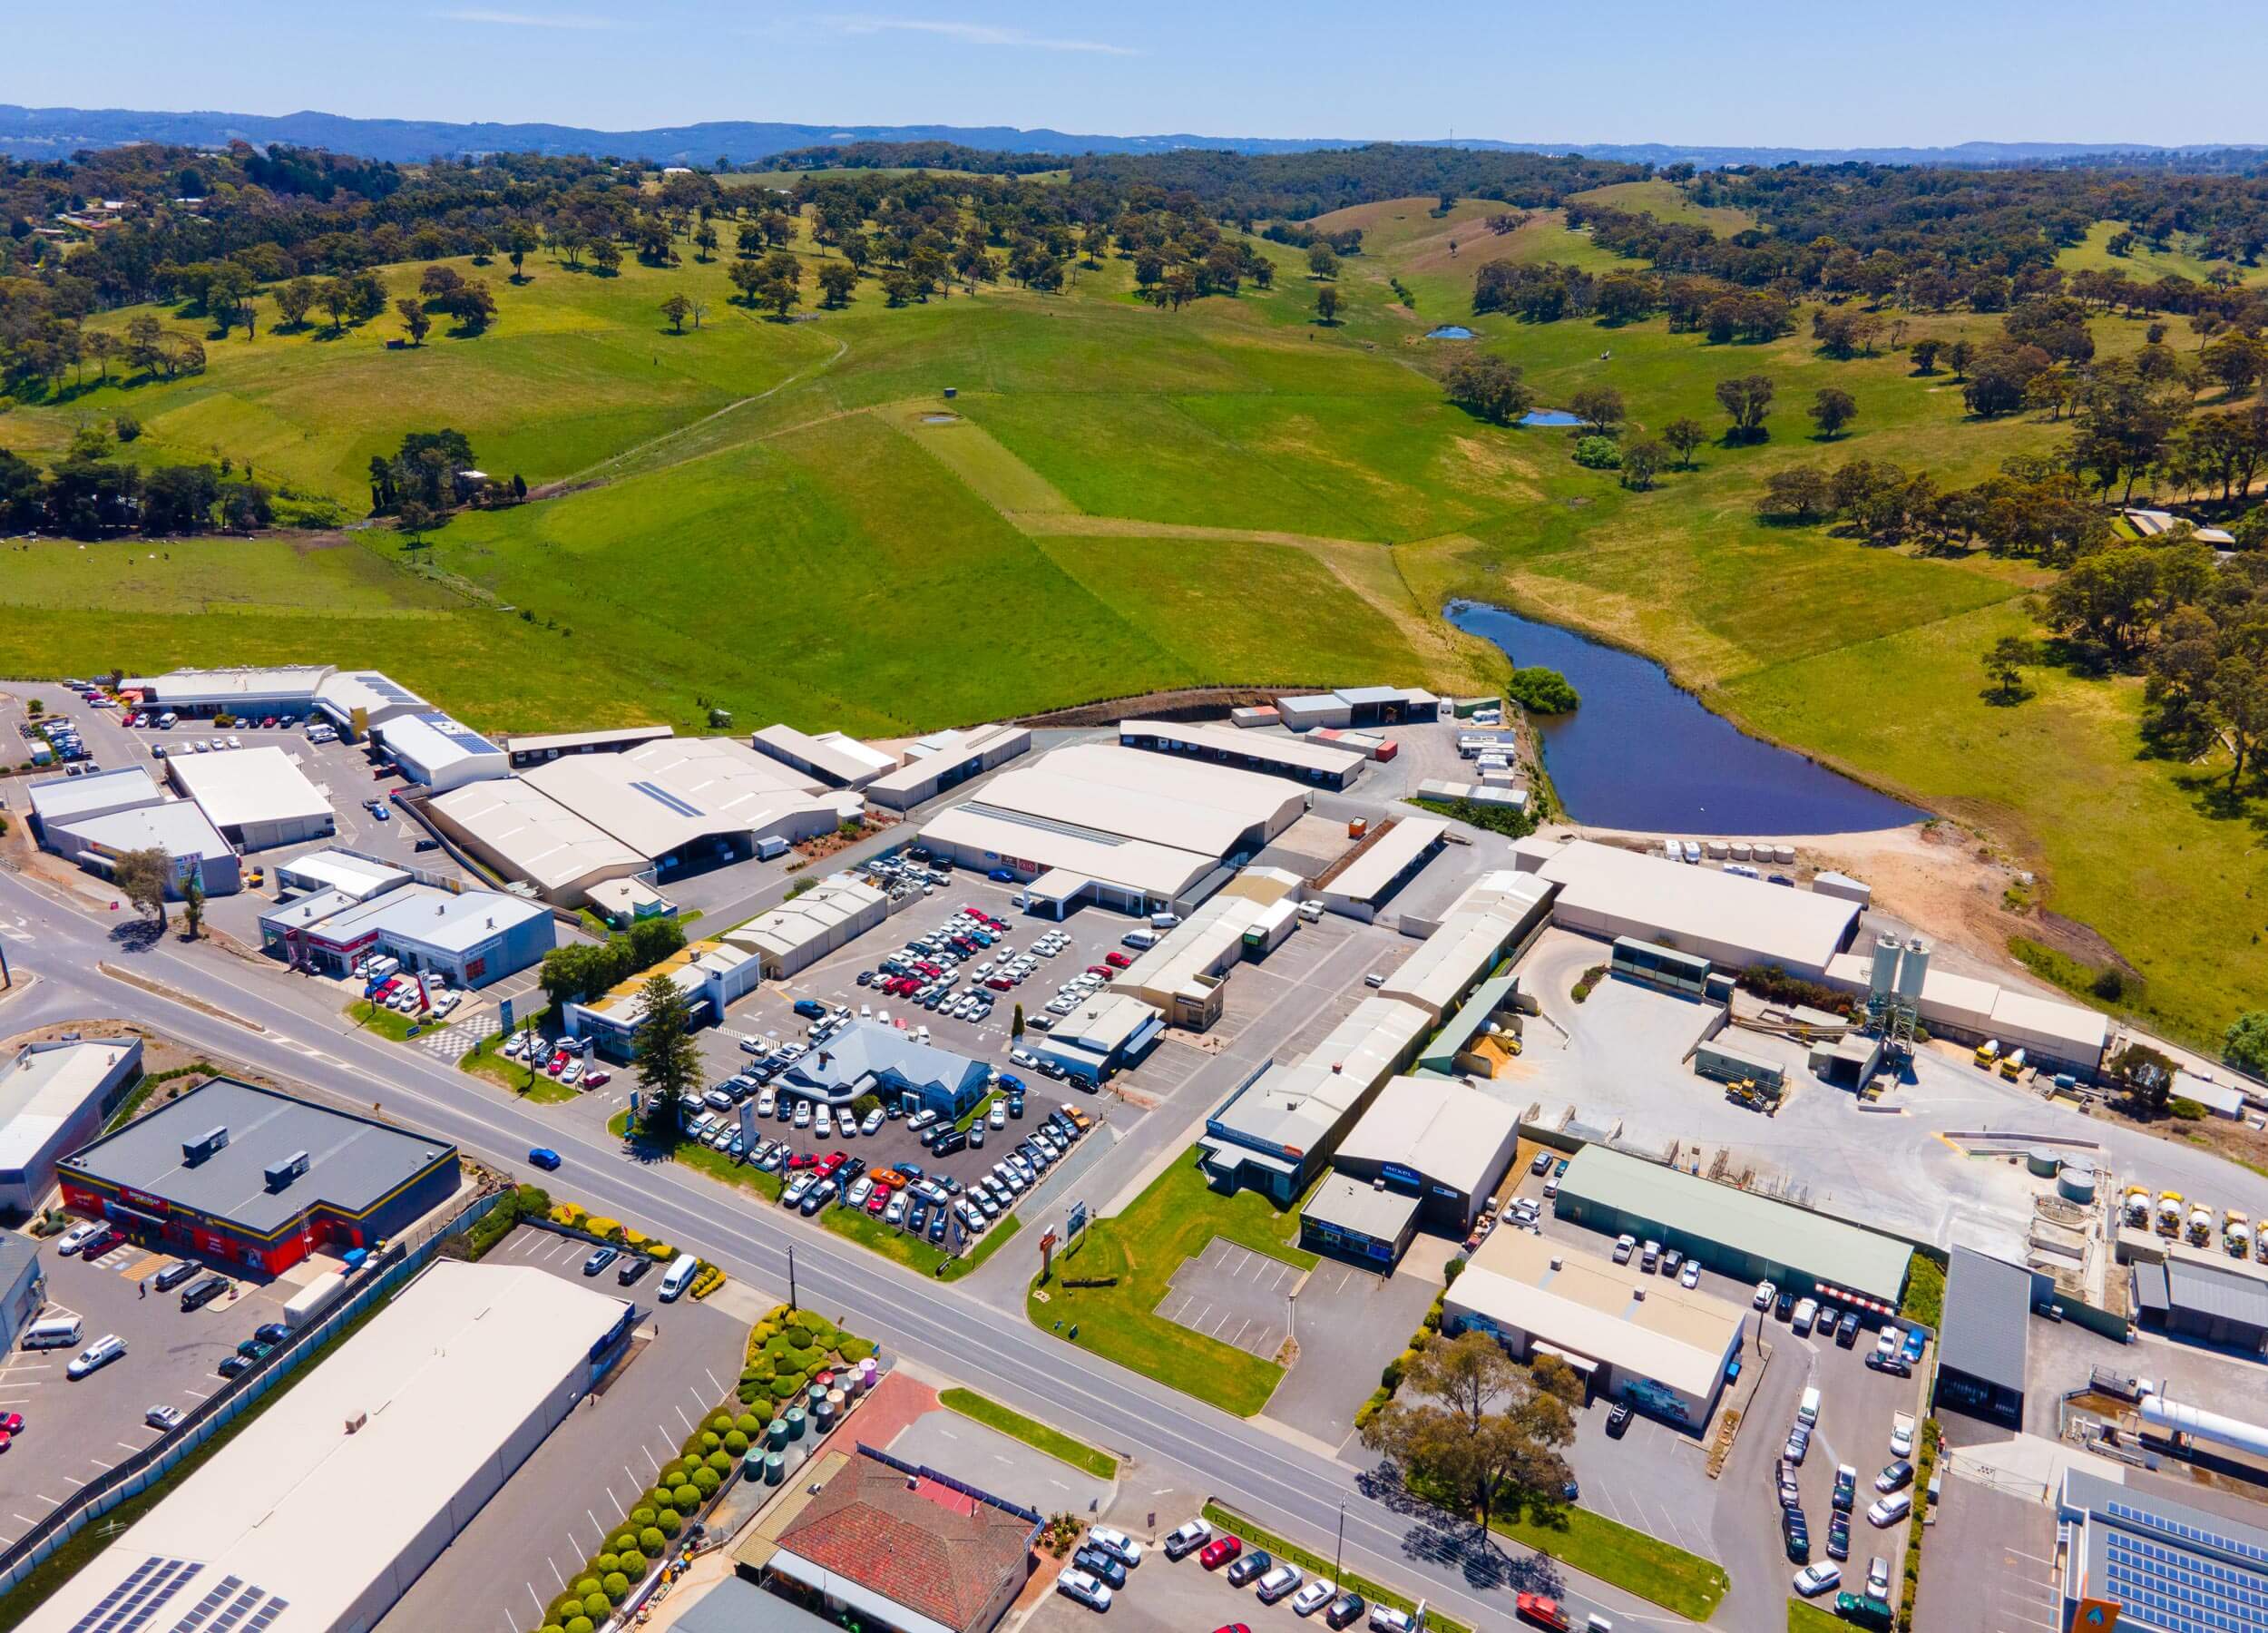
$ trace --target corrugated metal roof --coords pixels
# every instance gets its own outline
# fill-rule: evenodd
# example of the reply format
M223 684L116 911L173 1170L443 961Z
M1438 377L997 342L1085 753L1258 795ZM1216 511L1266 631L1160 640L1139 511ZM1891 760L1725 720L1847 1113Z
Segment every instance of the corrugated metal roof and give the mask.
M2164 1271L2169 1305L2174 1309L2205 1314L2268 1329L2268 1280L2198 1264L2184 1258L2168 1257Z
M1325 894L1366 904L1385 891L1441 845L1449 825L1435 818L1406 817L1396 822L1341 872L1319 886Z
M1420 1206L1420 1198L1410 1192L1374 1186L1336 1172L1323 1180L1302 1209L1302 1217L1379 1241L1397 1241Z
M2019 1393L2025 1389L2032 1278L2030 1271L1958 1246L1951 1250L1939 1342L1941 1363L1981 1382Z
M1432 1180L1474 1196L1495 1177L1491 1170L1516 1136L1520 1114L1511 1106L1481 1090L1454 1080L1399 1076L1389 1081L1342 1143L1338 1157L1407 1167Z
M1905 1244L1833 1218L1595 1145L1588 1145L1574 1158L1561 1181L1559 1207L1585 1203L1677 1228L1691 1236L1801 1270L1820 1280L1889 1303L1898 1303L1905 1285L1912 1250Z

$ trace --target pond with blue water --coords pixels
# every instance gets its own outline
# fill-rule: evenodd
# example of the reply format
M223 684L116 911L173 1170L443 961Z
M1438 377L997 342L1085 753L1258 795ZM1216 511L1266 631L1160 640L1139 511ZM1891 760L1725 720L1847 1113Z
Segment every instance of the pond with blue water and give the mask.
M1475 331L1462 325L1448 324L1438 327L1428 332L1425 337L1433 339L1469 340L1475 338Z
M1535 718L1546 768L1570 817L1595 826L1703 836L1793 836L1879 830L1923 820L1928 814L1875 792L1796 753L1745 734L1675 685L1662 665L1565 630L1482 603L1458 601L1444 609L1449 623L1496 644L1518 666L1543 666L1564 674L1581 697L1579 708L1567 716Z
M1560 428L1575 427L1584 423L1576 415L1559 409L1540 409L1528 412L1517 422L1520 425L1532 427Z

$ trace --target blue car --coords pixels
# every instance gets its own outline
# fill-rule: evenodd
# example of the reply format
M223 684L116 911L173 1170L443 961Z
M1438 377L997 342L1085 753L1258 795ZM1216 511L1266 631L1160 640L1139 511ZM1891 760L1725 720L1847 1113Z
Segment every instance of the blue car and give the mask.
M1918 1364L1923 1354L1927 1341L1927 1335L1919 1327L1908 1328L1902 1346L1902 1354L1910 1364Z
M989 871L987 877L992 881L1003 883L1013 883L1015 876L1013 873L1004 867Z
M533 1166L547 1170L557 1170L562 1165L562 1159L556 1151L548 1148L533 1148L528 1154L528 1159Z
M797 1000L793 1005L793 1012L798 1016L810 1019L824 1018L827 1012L826 1005L813 1000Z

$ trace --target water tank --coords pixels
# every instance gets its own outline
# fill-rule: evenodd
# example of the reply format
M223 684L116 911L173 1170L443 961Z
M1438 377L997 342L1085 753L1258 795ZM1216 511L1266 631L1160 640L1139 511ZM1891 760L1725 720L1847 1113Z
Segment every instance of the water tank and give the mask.
M1728 843L1721 840L1709 840L1705 842L1706 853L1710 859L1722 861L1728 857L1729 850Z
M1780 865L1794 865L1795 858L1794 847L1791 845L1781 844L1774 846L1774 860Z
M1754 848L1748 842L1734 842L1729 846L1732 860L1745 863L1751 861Z
M1878 937L1873 953L1870 986L1871 996L1877 999L1888 997L1895 987L1901 955L1901 944L1895 936L1883 934Z
M2268 1457L2268 1428L2170 1400L2158 1393L2145 1396L2140 1403L2140 1417L2146 1424L2168 1432L2234 1447L2255 1456Z
M792 1406L783 1414L787 1429L787 1437L790 1442L802 1440L806 1426L806 1414L802 1406Z
M2092 1205L2097 1195L2097 1177L2093 1167L2079 1163L2066 1163L2058 1177L2058 1193L2067 1200L2084 1205Z
M2063 1163L2060 1155L2053 1149L2043 1147L2034 1147L2028 1149L2025 1155L2025 1162L2028 1173L2038 1178L2056 1178Z
M1910 1002L1918 1003L1922 993L1930 965L1931 953L1929 946L1921 937L1915 936L1907 943L1899 973L1897 990L1899 995Z

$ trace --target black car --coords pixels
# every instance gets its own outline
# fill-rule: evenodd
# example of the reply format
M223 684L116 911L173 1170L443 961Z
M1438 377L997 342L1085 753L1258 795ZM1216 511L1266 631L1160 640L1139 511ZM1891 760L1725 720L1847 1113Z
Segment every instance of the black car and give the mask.
M1098 1547L1090 1545L1080 1549L1073 1555L1073 1565L1100 1579L1114 1590L1124 1589L1126 1581L1125 1568L1119 1560Z
M806 1217L815 1217L832 1198L832 1192L824 1186L814 1186L799 1204L799 1211Z
M1838 1513L1830 1518L1826 1550L1831 1559L1842 1560L1849 1559L1850 1522L1847 1514Z
M1866 1364L1872 1368L1900 1378L1911 1377L1912 1369L1901 1354L1883 1355L1877 1352L1871 1352L1866 1358Z
M1810 1560L1811 1547L1807 1524L1800 1511L1783 1511L1784 1547L1787 1557L1792 1562L1804 1563Z
M184 1312L199 1309L229 1290L230 1284L227 1278L216 1275L207 1276L185 1288L181 1296L181 1307Z
M922 1235L928 1227L929 1215L928 1204L924 1201L917 1198L911 1204L906 1216L906 1228L911 1234Z
M1855 1473L1839 1470L1835 1478L1832 1498L1832 1507L1840 1513L1846 1514L1853 1509L1855 1498Z
M1275 1562L1270 1555L1264 1550L1254 1550L1243 1553L1227 1567L1227 1577L1232 1586L1243 1587L1272 1569Z
M1784 1290L1779 1293L1776 1302L1774 1311L1775 1317L1784 1323L1791 1322L1794 1301L1793 1292Z
M1606 1425L1607 1433L1613 1437L1619 1438L1626 1433L1634 1414L1630 1406L1625 1403L1617 1403L1608 1413Z
M256 1327L253 1337L262 1343L272 1345L281 1344L288 1335L290 1329L282 1323L269 1322Z
M240 1354L232 1353L221 1360L217 1369L219 1375L225 1379L233 1379L255 1364L252 1360Z
M653 1260L640 1254L630 1257L623 1261L617 1273L619 1285L627 1286L635 1283L650 1269Z
M1347 1591L1333 1600L1325 1613L1326 1623L1333 1629L1343 1629L1362 1619L1368 1609L1367 1603L1361 1595Z

